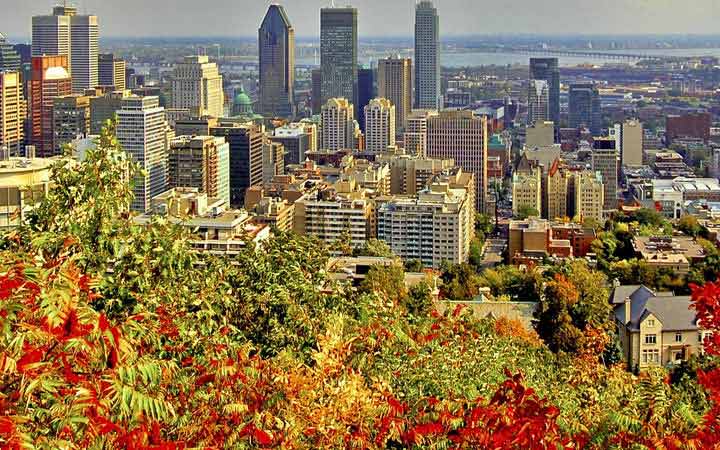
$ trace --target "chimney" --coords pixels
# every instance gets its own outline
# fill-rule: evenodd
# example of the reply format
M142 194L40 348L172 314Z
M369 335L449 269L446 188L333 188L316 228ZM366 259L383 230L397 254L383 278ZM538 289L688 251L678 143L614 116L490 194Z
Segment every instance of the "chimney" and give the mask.
M625 325L629 324L631 321L631 298L627 297L624 302L624 313L625 311L624 319Z

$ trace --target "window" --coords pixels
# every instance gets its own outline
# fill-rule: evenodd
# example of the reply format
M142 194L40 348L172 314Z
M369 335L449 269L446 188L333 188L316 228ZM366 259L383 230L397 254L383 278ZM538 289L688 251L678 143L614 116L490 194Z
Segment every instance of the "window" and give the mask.
M654 327L655 325L655 320L653 319L648 319L646 323L648 327Z
M642 354L642 358L641 362L645 364L658 364L659 362L659 351L657 350L643 350Z
M682 333L678 332L677 332L675 336L675 342L677 342L679 343L683 341L683 338Z
M701 343L703 342L704 338L703 334L704 333L700 332L698 334L698 342Z
M645 344L650 344L648 345L656 344L657 342L657 336L654 334L649 334L645 336Z

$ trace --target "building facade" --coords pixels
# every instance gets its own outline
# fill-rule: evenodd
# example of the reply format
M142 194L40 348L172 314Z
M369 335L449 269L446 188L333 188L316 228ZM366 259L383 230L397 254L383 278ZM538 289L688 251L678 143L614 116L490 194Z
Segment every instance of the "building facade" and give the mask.
M25 137L24 134L24 124L27 113L27 105L23 93L23 83L19 72L5 71L0 71L0 148L7 147L10 156L20 156Z
M68 56L62 55L60 56L34 56L32 61L31 94L31 109L30 113L31 123L31 143L36 146L37 155L41 157L55 156L54 145L53 110L55 97L70 95L72 91L72 83L68 68Z
M295 46L295 33L284 8L276 4L271 4L259 29L259 87L260 91L259 106L259 113L267 117L292 117L294 113Z
M354 106L347 99L341 98L330 98L323 107L321 113L321 122L322 142L321 146L323 150L331 150L352 149L356 148L355 135Z
M224 96L222 76L219 72L216 64L209 62L208 56L187 56L182 63L177 64L173 72L172 87L172 108L177 109L188 109L191 116L197 117L204 116L222 117L224 112Z
M616 147L619 151L622 166L642 166L644 163L644 132L642 123L636 120L630 120L615 125L610 131L610 136L615 138L616 142Z
M576 128L584 127L588 128L593 135L600 135L602 126L602 114L600 96L597 87L592 83L576 83L570 85L569 92L569 127Z
M405 132L403 137L406 152L411 155L425 157L427 152L427 128L428 118L437 115L437 111L431 110L414 110L408 117Z
M440 110L442 106L441 101L441 86L440 37L439 16L436 8L431 0L422 0L416 4L415 19L415 109L427 109Z
M117 113L117 134L118 142L122 147L140 167L145 173L138 173L135 177L133 189L134 198L130 208L134 211L144 213L150 210L152 198L165 192L167 187L168 156L166 147L167 143L165 110L159 105L159 98L154 96L142 97L133 96L122 99L121 108Z
M618 175L619 171L617 150L615 147L615 140L610 138L606 139L595 139L593 146L592 161L592 170L601 173L604 187L604 210L609 211L616 210L618 206L617 198L618 184Z
M359 109L358 120L361 132L365 133L366 129L365 124L364 109L370 102L373 99L377 97L377 91L375 83L376 79L376 71L371 68L358 68L358 101L357 108Z
M99 54L99 65L98 69L99 85L104 86L112 86L114 90L124 90L126 87L126 64L124 60L117 58L112 54Z
M550 120L549 101L549 86L546 80L530 80L528 95L527 125L533 125L538 122L545 122Z
M574 188L574 201L573 203L575 216L581 220L591 218L602 222L605 203L604 200L605 189L604 188L602 174L598 172L586 171L575 173L573 178Z
M243 205L245 193L249 187L262 182L263 172L263 141L264 131L262 127L251 123L218 122L215 126L210 127L210 135L218 137L224 137L230 148L230 205L239 206Z
M353 104L357 104L358 96L358 14L357 9L351 7L343 8L331 8L321 8L320 42L321 50L321 101L323 105L332 98L344 98Z
M395 121L398 133L403 133L407 125L407 119L412 109L412 60L408 58L392 57L379 60L378 71L378 97L385 98L391 102L395 109Z
M547 120L553 121L557 126L560 122L560 76L558 58L530 58L530 80L543 80L547 83L548 91L548 116Z
M90 128L90 96L72 95L70 96L57 97L53 99L53 150L55 154L62 154L64 146L79 138L84 138L89 134Z
M389 146L394 146L396 141L396 109L389 99L381 98L377 98L372 100L365 108L364 114L366 123L365 144L365 150L369 152L383 152L387 150Z
M168 188L175 188L183 187L188 188L196 188L210 197L224 200L226 205L230 205L230 180L229 165L230 147L223 137L201 136L179 136L170 141L170 146L168 166Z

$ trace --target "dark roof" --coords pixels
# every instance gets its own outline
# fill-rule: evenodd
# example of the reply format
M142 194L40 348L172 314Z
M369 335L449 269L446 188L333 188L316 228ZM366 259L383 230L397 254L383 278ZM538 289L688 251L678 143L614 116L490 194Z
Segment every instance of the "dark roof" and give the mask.
M691 307L691 297L687 296L660 296L645 297L641 295L631 301L630 323L626 326L631 331L638 331L640 323L651 314L657 318L662 324L663 331L685 331L698 329L697 322L696 313ZM625 315L625 308L624 304L616 304L615 309L615 316L617 321L626 325L627 321Z
M517 173L532 173L532 167L526 153L523 153L523 154L518 162L518 163L515 170Z
M627 285L614 288L611 298L611 303L615 305L622 304L624 303L626 298L631 298L631 300L637 300L642 298L646 298L663 295L664 294L657 294L643 285Z

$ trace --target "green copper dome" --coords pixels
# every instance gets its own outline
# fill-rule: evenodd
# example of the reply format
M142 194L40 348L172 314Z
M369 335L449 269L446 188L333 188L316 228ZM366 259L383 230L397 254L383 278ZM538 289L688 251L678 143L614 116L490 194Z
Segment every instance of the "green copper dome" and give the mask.
M252 106L252 102L250 98L245 92L243 87L241 85L240 90L235 97L234 104L240 106L240 105L245 106Z

